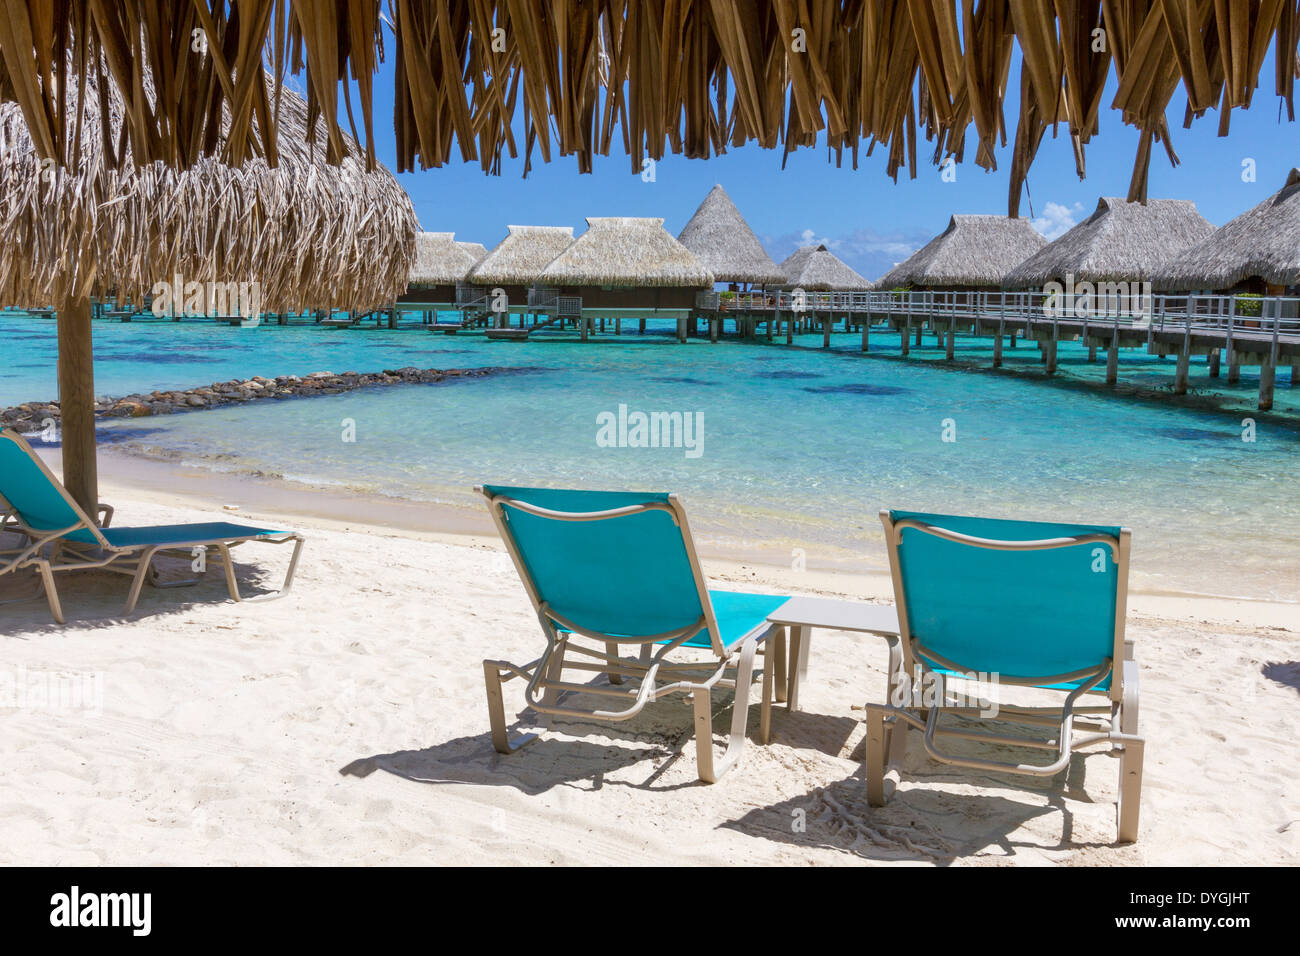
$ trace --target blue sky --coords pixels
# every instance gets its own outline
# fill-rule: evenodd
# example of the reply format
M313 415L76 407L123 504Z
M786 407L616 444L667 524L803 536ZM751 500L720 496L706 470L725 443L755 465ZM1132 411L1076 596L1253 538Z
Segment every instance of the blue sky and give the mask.
M545 165L535 152L533 171L522 179L523 157L503 160L501 177L484 175L477 164L455 160L448 166L399 176L426 231L455 231L457 239L478 241L490 248L504 236L507 224L572 225L580 235L587 215L661 216L672 234L679 232L713 184L721 182L772 256L779 260L808 240L822 241L867 278L876 278L945 227L952 212L1005 214L1020 69L1018 53L1012 64L1007 98L1008 146L997 151L998 171L988 174L973 164L975 131L968 133L967 161L958 167L956 182L943 182L923 143L918 146L918 178L909 180L904 169L895 185L885 174L886 150L861 158L858 170L834 167L823 148L798 150L781 170L781 151L746 147L703 161L669 155L657 164L654 182L644 182L621 151L596 159L593 174L580 175L573 157L560 157ZM1229 137L1217 137L1218 113L1210 110L1188 130L1182 129L1185 99L1180 89L1169 109L1169 123L1181 165L1172 169L1162 146L1153 147L1149 195L1153 198L1193 198L1203 216L1218 226L1280 188L1290 168L1300 164L1300 125L1287 122L1274 93L1272 54L1264 64L1251 111L1234 110ZM1054 140L1049 129L1028 177L1029 198L1022 198L1021 216L1033 210L1036 227L1052 238L1092 212L1100 195L1126 196L1139 134L1121 122L1118 112L1103 108L1099 132L1086 149L1087 179L1078 180L1064 125ZM396 169L392 117L393 66L391 44L375 82L376 153L390 169ZM1242 181L1242 161L1255 159L1256 182ZM1112 70L1104 107L1109 105L1116 84Z

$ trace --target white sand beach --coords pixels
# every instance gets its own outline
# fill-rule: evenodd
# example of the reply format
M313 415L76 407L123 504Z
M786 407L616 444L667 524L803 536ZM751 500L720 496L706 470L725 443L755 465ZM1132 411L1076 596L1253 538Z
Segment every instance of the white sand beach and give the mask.
M1300 610L1294 605L1134 594L1128 622L1142 670L1141 730L1148 740L1140 843L1114 846L1117 761L1106 755L1076 757L1065 777L1043 782L942 768L912 746L899 792L883 810L867 807L862 776L863 704L884 692L885 645L877 638L817 631L800 712L774 711L772 743L757 744L758 687L751 692L750 743L738 767L712 787L696 780L689 702L669 698L624 725L564 725L518 755L499 757L489 743L481 659L531 660L541 644L536 621L506 553L491 536L344 524L324 496L298 496L294 511L259 512L248 497L226 519L299 529L309 537L295 588L283 601L238 605L227 602L219 573L193 589L146 590L135 615L121 617L128 579L96 572L63 579L68 625L53 625L42 599L0 607L1 668L26 699L0 701L5 731L0 737L0 864L816 864L905 863L939 865L1283 864L1300 862L1300 793L1295 758L1300 729ZM121 462L105 456L102 497L116 505L120 525L209 520L229 504L196 481L185 498L122 484ZM887 600L887 581L875 576L788 571L709 558L704 563L711 580L747 588ZM285 550L250 544L236 552L245 589L275 587L288 556ZM80 682L93 690L85 706L51 707L36 695ZM17 595L29 582L3 581L0 598ZM521 704L518 682L506 685L512 714Z

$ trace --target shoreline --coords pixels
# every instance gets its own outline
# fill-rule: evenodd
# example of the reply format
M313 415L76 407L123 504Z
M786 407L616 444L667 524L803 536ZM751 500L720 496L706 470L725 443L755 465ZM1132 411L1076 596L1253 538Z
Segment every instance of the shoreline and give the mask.
M100 449L101 493L110 504L129 503L118 509L122 523L132 523L130 502L203 511L216 514L296 520L303 526L504 551L485 507L422 501L232 472L222 472L141 456L108 446ZM695 535L701 556L712 579L881 602L894 603L889 570L869 567L865 563L848 566L810 560L806 570L794 571L764 551L731 547L697 528ZM1300 616L1300 602L1134 586L1129 589L1129 616L1175 621L1191 621L1291 631ZM45 447L37 450L56 473L62 470L57 448Z

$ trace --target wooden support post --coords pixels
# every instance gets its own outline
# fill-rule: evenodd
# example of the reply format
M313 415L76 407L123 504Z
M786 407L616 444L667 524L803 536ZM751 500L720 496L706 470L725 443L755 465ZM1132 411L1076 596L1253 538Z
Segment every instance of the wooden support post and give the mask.
M1180 350L1177 361L1174 385L1174 394L1179 395L1185 395L1187 391L1188 378L1190 362L1190 353L1186 350Z
M580 331L580 341L587 342L589 338L590 330L592 319L584 315L579 319Z
M861 351L865 353L869 351L869 322L864 320L862 324L861 343Z
M1044 351L1044 357L1046 365L1045 371L1050 375L1057 371L1057 340L1055 336L1045 344Z
M1293 362L1290 367L1289 387L1295 387L1297 378L1297 373L1300 373L1300 363Z
M901 355L906 358L909 354L909 350L912 332L910 319L907 319L901 330L900 343Z
M1017 348L1017 332L1013 329L1010 334L1010 346L1013 350Z
M646 319L642 318L638 320L638 334L644 334L646 329Z
M677 336L679 344L684 344L687 340L687 319L679 317L677 320Z
M823 348L829 348L831 336L831 325L833 320L829 313L823 321Z
M1003 363L1003 336L1000 325L999 332L994 338L992 368L1000 368Z
M615 335L621 336L621 324L622 320L621 317L615 317Z
M1220 374L1220 350L1214 349L1209 354L1207 358L1208 370L1209 377L1214 378L1218 378Z
M1228 384L1237 384L1240 379L1240 361L1235 350L1229 350L1228 357L1228 375L1227 380Z
M714 343L718 342L719 338L719 329L721 321L716 315L709 318L710 341Z
M57 315L58 354L57 369L61 418L60 424L63 468L63 484L73 498L92 519L97 520L98 508L97 467L95 433L92 327L89 299L65 303Z
M1119 341L1119 331L1117 326L1113 331L1111 342L1107 350L1106 385L1113 385L1117 384Z
M1265 357L1260 368L1260 375L1258 405L1260 411L1272 410L1274 397L1274 385L1276 366L1269 357Z
M774 319L772 314L769 314L766 319L765 324L766 341L771 342L773 338L773 325Z
M951 320L948 324L946 339L946 360L951 361L954 359L955 349L955 323Z
M1094 344L1090 344L1089 346L1088 363L1094 363L1097 361L1097 346Z
M795 313L792 313L786 321L786 344L789 345L793 343L794 331L794 324L797 317Z
M923 333L924 321L916 326L915 337L915 343L916 347L922 347L923 343Z

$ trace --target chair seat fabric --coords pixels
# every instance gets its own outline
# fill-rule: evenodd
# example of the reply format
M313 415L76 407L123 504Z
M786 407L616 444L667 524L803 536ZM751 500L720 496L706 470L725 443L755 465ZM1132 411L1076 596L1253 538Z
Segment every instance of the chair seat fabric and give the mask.
M100 533L115 548L184 547L210 542L228 542L282 534L283 532L224 522L115 528L101 528ZM82 530L66 535L67 540L92 545L96 543L90 532Z

